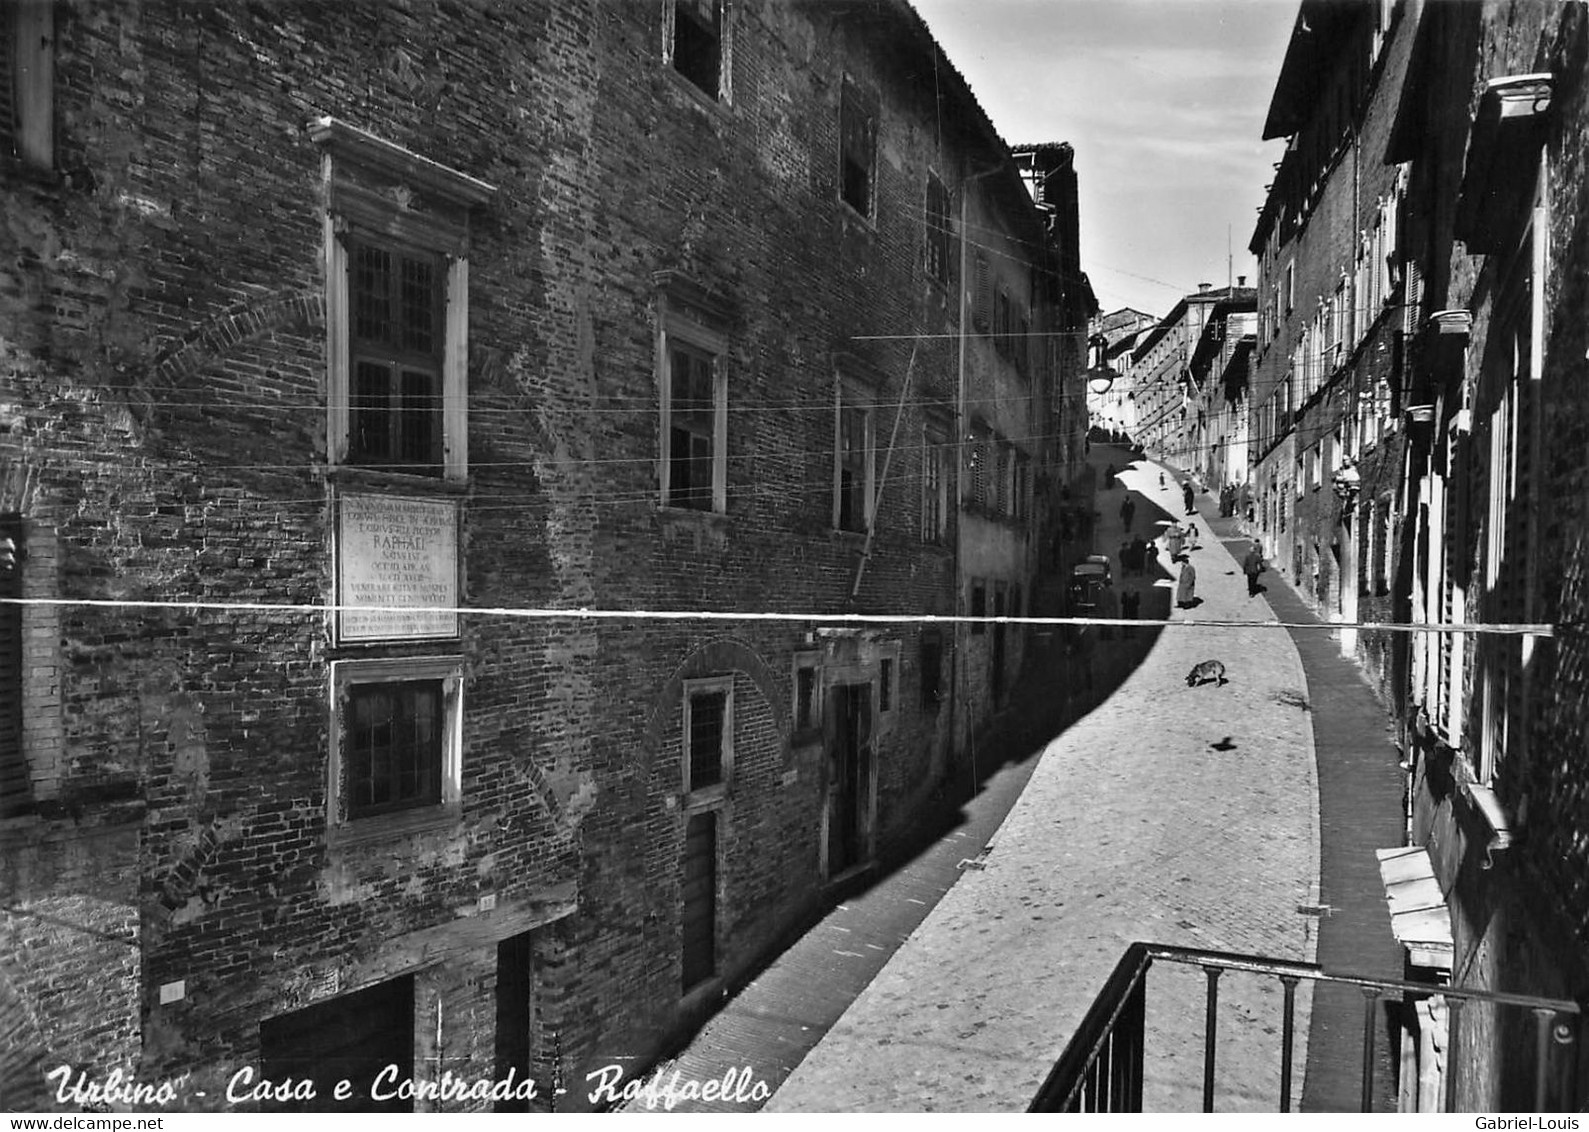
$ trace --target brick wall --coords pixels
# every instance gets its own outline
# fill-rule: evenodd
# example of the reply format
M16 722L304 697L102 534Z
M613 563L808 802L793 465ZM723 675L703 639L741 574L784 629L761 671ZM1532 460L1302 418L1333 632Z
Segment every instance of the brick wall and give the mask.
M303 124L328 114L499 189L469 223L468 484L462 498L461 600L481 607L952 614L957 604L952 548L920 542L923 401L943 419L956 359L948 333L958 314L954 291L924 278L923 191L929 169L952 187L988 156L938 132L945 115L890 48L899 25L870 29L821 6L733 5L731 101L711 102L661 60L658 5L466 7L117 8L83 1L58 7L58 177L5 167L0 306L10 330L0 360L7 507L27 516L30 593L76 601L261 603L261 609L63 605L30 613L29 749L38 797L139 835L98 904L71 871L41 882L30 900L137 940L65 949L21 919L3 921L19 956L0 985L60 1057L186 1083L177 1107L218 1107L232 1072L260 1059L260 1022L415 971L416 1072L492 1075L496 942L529 930L536 938L535 1067L570 1083L617 1059L638 1070L697 1016L705 1000L679 994L681 682L687 675L733 678L736 761L720 834L718 990L740 979L824 898L821 840L829 774L822 747L790 745L793 655L809 649L876 690L880 660L897 643L895 720L875 733L869 848L902 836L950 766L949 709L923 706L913 627L815 643L806 624L465 617L457 645L339 646L313 607L333 597L337 496L392 484L328 465L323 157ZM461 803L456 821L381 840L333 836L330 661L457 654L463 673ZM656 273L679 272L723 301L729 402L725 515L658 508L657 332L666 301ZM831 530L838 374L857 375L872 389L880 501L874 541ZM879 98L875 209L864 219L837 200L838 98L845 72L865 77ZM78 975L86 961L119 972L111 1011ZM1000 396L1022 392L983 343L977 371ZM1019 534L1005 524L1001 554L1012 579L1030 567ZM1024 232L1006 194L986 206L989 225ZM1038 432L1021 413L1004 423L1014 438Z

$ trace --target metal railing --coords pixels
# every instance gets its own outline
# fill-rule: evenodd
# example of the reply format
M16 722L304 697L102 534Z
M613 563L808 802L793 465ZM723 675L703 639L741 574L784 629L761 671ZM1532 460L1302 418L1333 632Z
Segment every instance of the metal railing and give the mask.
M1219 979L1228 972L1246 972L1277 979L1283 990L1278 1111L1291 1112L1296 991L1300 981L1355 987L1363 992L1361 1111L1372 1112L1376 1037L1381 1001L1443 997L1449 1017L1445 1064L1445 1110L1455 1111L1460 1081L1459 1022L1465 1002L1528 1009L1534 1016L1533 1111L1571 1111L1575 1100L1574 1061L1583 1008L1570 1000L1325 972L1319 965L1270 958L1137 942L1128 948L1029 1106L1031 1112L1142 1112L1148 969L1157 961L1200 967L1206 976L1203 1058L1203 1112L1213 1112L1218 1043Z

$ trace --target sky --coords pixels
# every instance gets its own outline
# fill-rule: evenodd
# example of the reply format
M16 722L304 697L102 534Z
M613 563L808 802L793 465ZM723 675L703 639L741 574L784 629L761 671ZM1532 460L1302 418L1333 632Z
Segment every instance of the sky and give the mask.
M1074 147L1079 186L1081 261L1104 313L1129 306L1160 317L1202 281L1222 286L1235 274L1257 279L1248 244L1284 141L1262 142L1262 127L1299 4L1297 0L911 0L1007 143L1070 142Z

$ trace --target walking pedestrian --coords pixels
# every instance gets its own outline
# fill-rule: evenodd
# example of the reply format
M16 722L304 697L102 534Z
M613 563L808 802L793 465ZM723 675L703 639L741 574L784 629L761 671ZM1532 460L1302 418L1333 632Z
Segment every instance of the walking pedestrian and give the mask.
M1114 465L1112 463L1106 466L1104 477L1104 485L1106 489L1113 486L1116 474Z
M1156 567L1159 553L1156 541L1145 543L1144 551L1143 566L1144 572L1150 567Z
M1141 536L1136 536L1131 543L1133 573L1141 577L1145 572L1148 559L1149 544L1144 541Z
M1196 578L1195 568L1189 561L1183 564L1177 583L1176 592L1176 600L1179 608L1186 609L1194 607L1197 603L1195 592Z
M1120 601L1122 618L1134 620L1138 618L1140 606L1140 592L1133 588L1125 590L1121 595ZM1124 631L1124 637L1135 637L1135 626L1125 626Z
M1133 524L1135 509L1133 498L1128 494L1121 504L1120 515L1124 531L1129 533Z
M1193 488L1190 479L1183 482L1183 498L1185 509L1185 513L1189 515L1195 514L1195 498Z
M1131 575L1131 545L1128 540L1122 542L1117 553L1121 568L1122 577Z
M1172 562L1180 559L1183 553L1185 538L1184 532L1178 524L1172 523L1164 533L1164 540Z
M1165 477L1162 471L1160 471L1158 477L1159 485L1162 490L1166 485Z
M1256 596L1262 591L1259 582L1261 574L1266 568L1260 545L1257 541L1254 541L1242 562L1242 568L1247 580L1248 592L1249 597Z
M1117 598L1112 586L1107 584L1100 587L1097 615L1101 618L1115 618L1119 616L1119 606ZM1100 626L1102 639L1113 639L1115 627L1111 625L1106 624Z

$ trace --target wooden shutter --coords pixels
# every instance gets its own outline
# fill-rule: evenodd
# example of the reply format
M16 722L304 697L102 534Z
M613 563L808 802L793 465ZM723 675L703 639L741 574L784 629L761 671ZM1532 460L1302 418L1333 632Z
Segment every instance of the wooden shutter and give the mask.
M0 607L0 817L15 815L31 807L31 787L23 743L22 676L24 662L21 606L3 603ZM5 548L0 557L0 597L14 598L22 596L22 526L19 516L0 516L0 545Z
M687 822L682 881L682 989L687 991L716 972L715 944L716 861L717 853L717 814L709 811L691 815Z
M10 154L14 152L15 124L15 52L13 14L9 5L0 6L0 153Z

